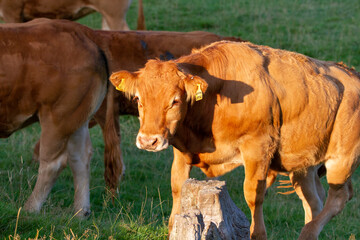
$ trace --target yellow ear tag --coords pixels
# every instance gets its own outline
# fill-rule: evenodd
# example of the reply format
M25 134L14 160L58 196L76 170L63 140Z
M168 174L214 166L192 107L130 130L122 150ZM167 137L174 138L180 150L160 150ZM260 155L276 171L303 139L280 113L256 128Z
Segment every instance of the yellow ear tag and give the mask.
M119 85L115 88L120 91L124 91L125 90L125 86L124 85L125 80L126 79L122 78Z
M199 101L203 99L203 95L200 84L197 84L198 88L196 92L195 99L197 101Z

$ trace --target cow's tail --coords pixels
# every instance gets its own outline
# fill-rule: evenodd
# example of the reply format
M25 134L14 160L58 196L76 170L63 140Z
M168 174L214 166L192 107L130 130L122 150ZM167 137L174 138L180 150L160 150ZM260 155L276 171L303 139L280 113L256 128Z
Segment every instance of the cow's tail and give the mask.
M123 163L122 154L120 146L120 142L121 138L120 133L120 128L118 119L119 113L118 105L114 104L115 98L115 89L110 83L106 99L106 106L105 125L103 130L104 144L104 161L105 169L104 176L106 184L109 188L111 193L115 196L119 182L125 170L125 166Z
M88 37L93 40L96 45L102 50L106 62L108 90L106 96L102 105L94 117L97 123L101 126L104 142L104 164L105 168L104 175L106 185L110 190L112 194L116 193L120 179L125 171L120 144L120 128L118 119L119 115L119 104L116 102L115 89L108 79L110 76L112 67L112 63L108 60L112 58L111 50L110 52L112 42L111 41L113 35L112 31L95 30L88 29Z
M138 3L138 13L137 26L137 30L146 30L145 21L144 13L143 9L143 5L142 0L139 0Z

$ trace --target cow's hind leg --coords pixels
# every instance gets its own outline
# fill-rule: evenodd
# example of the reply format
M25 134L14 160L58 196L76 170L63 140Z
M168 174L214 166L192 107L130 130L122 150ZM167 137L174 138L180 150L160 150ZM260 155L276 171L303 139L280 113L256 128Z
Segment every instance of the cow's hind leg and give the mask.
M308 171L292 172L288 175L296 192L298 196L302 201L305 214L305 224L309 222L313 219L319 214L323 207L323 203L325 199L325 195L324 190L319 179L317 172L318 167L314 166L306 170Z
M75 195L74 198L74 208L77 216L84 217L88 216L90 213L90 195L89 190L90 168L90 161L92 153L92 149L90 137L87 123L81 127L69 138L68 145L68 162L73 174Z
M34 147L32 159L35 162L39 162L40 160L40 139L35 145Z
M329 188L328 195L325 205L323 209L317 217L310 222L305 225L300 234L299 239L307 240L316 239L325 225L335 216L340 213L345 206L346 202L352 197L352 186L350 177L351 177L352 172L356 169L352 167L353 161L338 161L330 160L326 162L327 174L327 179L329 184Z
M53 128L49 127L45 127L42 131L40 139L40 161L37 180L34 188L30 196L24 205L24 209L30 212L39 212L50 191L58 176L63 169L66 165L67 161L67 152L66 150L67 138L59 135Z

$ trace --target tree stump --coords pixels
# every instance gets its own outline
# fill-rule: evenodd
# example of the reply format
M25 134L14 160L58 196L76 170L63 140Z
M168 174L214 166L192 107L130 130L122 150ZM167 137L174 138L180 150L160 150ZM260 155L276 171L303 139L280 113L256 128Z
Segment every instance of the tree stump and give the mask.
M220 239L224 240L233 239L250 239L250 225L245 215L235 204L230 197L226 188L225 181L212 180L200 181L193 179L188 179L184 184L182 188L181 201L181 214L175 215L173 228L169 238L171 240L211 240Z

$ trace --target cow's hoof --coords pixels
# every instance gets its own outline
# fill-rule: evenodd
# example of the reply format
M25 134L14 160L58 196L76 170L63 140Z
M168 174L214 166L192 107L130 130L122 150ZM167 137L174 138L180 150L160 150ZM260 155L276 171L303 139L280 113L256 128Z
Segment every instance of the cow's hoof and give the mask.
M77 217L81 219L85 219L89 218L90 214L91 216L91 212L90 208L84 208L82 209L77 211L76 213L76 217Z

